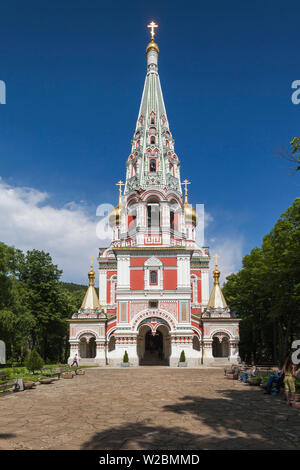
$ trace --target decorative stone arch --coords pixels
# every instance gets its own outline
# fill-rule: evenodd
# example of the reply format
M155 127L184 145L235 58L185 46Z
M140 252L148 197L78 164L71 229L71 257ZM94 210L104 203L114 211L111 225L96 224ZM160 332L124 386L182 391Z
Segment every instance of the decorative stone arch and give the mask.
M231 331L225 328L221 327L217 328L216 328L210 332L210 335L209 335L211 339L218 334L221 335L227 335L229 340L233 340L235 339Z
M229 357L230 355L230 336L227 332L220 330L222 331L216 331L212 336L212 351L213 357L222 358Z
M138 204L139 200L139 198L135 195L134 194L130 196L126 202L126 206L125 207L127 208L134 204Z
M152 197L156 197L160 200L158 201L164 201L165 199L165 197L163 193L164 192L154 189L151 190L145 191L143 195L141 195L141 201L148 202L146 201Z
M169 323L165 320L157 316L148 317L140 321L137 326L137 355L138 355L140 364L149 364L149 360L152 365L156 363L163 363L168 366L171 353L171 329Z
M178 197L179 196L176 196L172 193L167 196L167 201L169 202L170 208L176 211L182 210L182 205Z
M172 331L176 330L177 326L177 322L176 322L175 318L170 315L169 312L162 310L158 310L152 311L148 309L143 309L139 314L135 316L131 324L132 331L137 332L140 324L144 319L158 318L159 319L165 320L169 327L170 331Z
M116 339L114 334L111 334L108 339L107 342L107 349L108 353L109 353L115 350L116 348Z
M100 338L98 334L94 330L90 329L88 331L88 329L86 330L81 330L77 333L75 338L76 340L80 340L82 337L86 336L94 336L96 340Z
M113 252L110 247L106 249L101 253L100 254L101 257L115 257L114 253Z
M113 334L114 336L115 331L117 328L116 326L111 328L107 331L107 339L109 339Z
M91 359L96 357L96 340L97 336L95 332L91 331L87 331L83 332L81 331L78 335L78 342L80 358L87 358Z
M202 339L202 334L201 330L196 327L192 326L193 334L194 332L192 341L193 345L193 349L200 352L201 351Z
M154 256L152 256L146 260L144 264L145 267L159 267L163 266L163 262L162 264L161 260Z
M202 341L202 331L198 328L194 326L192 326L191 329L193 330L194 334L194 335L198 336L199 340Z
M152 318L147 318L141 321L138 326L138 330L143 327L147 325L150 329L153 335L155 334L158 328L162 326L167 328L170 332L170 326L166 321L159 318L155 319L155 317L150 317ZM158 321L151 321L151 319L156 320Z

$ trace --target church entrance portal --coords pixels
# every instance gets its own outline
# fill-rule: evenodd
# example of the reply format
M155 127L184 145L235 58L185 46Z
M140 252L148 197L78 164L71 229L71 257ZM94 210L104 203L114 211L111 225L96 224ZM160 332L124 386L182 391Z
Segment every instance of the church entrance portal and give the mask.
M168 346L169 343L168 338L168 332L167 328L163 327L158 328L154 334L146 325L141 328L139 335L139 339L140 347L138 352L140 360L140 365L169 365L169 361Z

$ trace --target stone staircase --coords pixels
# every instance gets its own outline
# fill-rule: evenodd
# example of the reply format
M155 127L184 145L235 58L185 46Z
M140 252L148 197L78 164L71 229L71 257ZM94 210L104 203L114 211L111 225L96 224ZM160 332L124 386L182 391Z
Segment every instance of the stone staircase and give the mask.
M146 351L144 355L143 359L140 360L140 365L143 366L167 366L170 364L169 363L168 359L160 359L157 352L151 353L148 351Z

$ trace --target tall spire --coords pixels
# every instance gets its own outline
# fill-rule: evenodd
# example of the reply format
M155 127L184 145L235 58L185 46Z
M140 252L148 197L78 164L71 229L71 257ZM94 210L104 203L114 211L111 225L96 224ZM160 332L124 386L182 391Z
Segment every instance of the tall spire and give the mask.
M208 302L207 309L216 310L222 310L227 309L227 304L224 297L221 289L219 284L220 272L218 268L218 259L219 255L215 254L217 255L214 256L216 260L215 263L215 268L213 272L214 284L213 290L212 291Z
M93 257L91 257L91 268L88 274L89 281L89 285L82 303L80 310L89 310L87 311L93 310L93 311L101 309L101 305L100 305L96 291L94 285L95 277L95 273L93 269Z
M151 40L146 49L147 67L147 72L135 130L132 142L131 154L129 156L127 163L127 170L125 190L124 192L126 196L132 191L136 191L140 189L145 190L156 187L158 189L166 191L170 190L176 192L180 198L182 195L180 176L180 164L177 156L174 151L174 140L170 131L158 71L158 63L159 49L154 39L158 25L153 21L148 24L151 36Z

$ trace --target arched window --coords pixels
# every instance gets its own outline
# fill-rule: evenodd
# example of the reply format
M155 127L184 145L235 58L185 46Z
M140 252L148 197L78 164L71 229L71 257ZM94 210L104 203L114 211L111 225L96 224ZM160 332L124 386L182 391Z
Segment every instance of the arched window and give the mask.
M150 160L150 172L156 172L156 160Z
M153 116L151 119L151 124L155 124L155 120Z
M127 221L128 219L128 231L134 230L136 227L136 219L137 217L136 206L135 202L128 207Z
M155 144L155 137L153 136L151 136L150 140L150 144Z
M160 225L160 209L159 204L148 204L147 207L147 215L148 229L157 231Z
M193 304L197 304L198 302L197 283L197 279L195 275L191 276L191 280L192 296L192 302Z
M170 227L173 231L174 229L175 224L174 223L175 219L175 215L173 211L171 211L170 214Z
M157 280L157 271L150 271L150 284L153 285L157 285L158 281Z
M113 305L116 304L116 292L117 276L115 276L115 275L111 277L111 302L109 302Z

